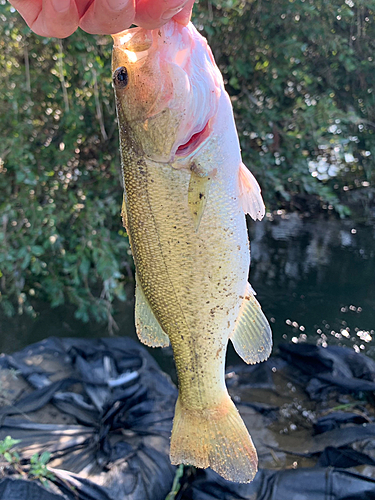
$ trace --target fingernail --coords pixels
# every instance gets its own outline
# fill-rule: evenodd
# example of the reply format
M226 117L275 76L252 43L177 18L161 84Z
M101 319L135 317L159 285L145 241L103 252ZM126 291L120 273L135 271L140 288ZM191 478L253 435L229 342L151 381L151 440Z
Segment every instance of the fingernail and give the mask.
M71 0L52 0L52 4L55 11L59 13L63 13L66 11L70 8Z
M163 21L164 20L168 20L171 19L183 9L183 5L182 7L174 8L172 8L164 12L161 17Z
M110 9L114 11L119 11L128 6L129 2L129 0L107 0L107 3Z

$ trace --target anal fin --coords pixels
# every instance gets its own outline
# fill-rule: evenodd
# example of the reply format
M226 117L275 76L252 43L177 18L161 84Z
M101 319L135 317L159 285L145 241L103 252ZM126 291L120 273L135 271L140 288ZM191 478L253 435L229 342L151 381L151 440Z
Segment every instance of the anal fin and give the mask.
M201 176L196 173L192 171L189 184L188 191L188 205L190 209L193 219L195 232L197 232L202 218L207 201L210 183L210 178L206 176Z
M259 185L254 176L242 162L239 169L239 190L240 196L239 198L241 206L245 214L247 213L255 220L261 220L265 214L265 208Z
M139 340L144 344L151 347L165 347L169 345L169 339L166 333L164 332L155 316L138 280L136 280L136 292L135 315L135 320L136 330Z
M262 310L260 305L254 296L254 293L249 283L247 287L239 315L236 321L235 329L230 338L236 351L243 360L249 364L254 364L266 360L270 355L272 348L272 334L270 326Z

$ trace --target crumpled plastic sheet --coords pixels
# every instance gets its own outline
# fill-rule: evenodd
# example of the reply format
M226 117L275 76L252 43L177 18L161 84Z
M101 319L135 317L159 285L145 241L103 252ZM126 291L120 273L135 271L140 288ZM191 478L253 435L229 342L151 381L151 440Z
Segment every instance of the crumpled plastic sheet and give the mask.
M0 481L0 498L10 500L61 500L63 497L48 490L46 488L35 482L7 477Z
M278 455L281 451L297 460L301 457L306 457L315 462L315 467L301 467L277 470L261 468L251 484L237 484L226 481L211 470L201 471L192 479L188 478L177 500L375 500L375 432L374 413L365 415L366 396L371 401L375 383L375 361L348 348L330 347L324 348L306 344L284 344L279 346L281 357L276 356L259 365L250 366L240 365L231 371L227 384L231 392L239 395L237 403L239 409L249 407L256 411L265 427L276 424L280 415L278 406L273 403L272 395L278 394L280 381L283 386L296 384L306 392L306 401L312 403L319 411L328 412L312 423L310 435L306 428L303 437L291 439L288 447L283 437L284 448L276 441L262 442L266 435L259 437L256 432L252 432L261 462L264 458L264 449L273 449ZM331 411L330 404L339 405L340 395L349 395L353 398L347 407L364 407L356 413L351 411ZM243 400L248 394L256 400ZM261 402L255 399L263 391ZM276 373L281 378L275 382ZM296 393L291 392L291 400ZM287 397L280 401L289 401Z
M260 470L257 474L255 480L249 484L235 484L224 480L211 471L206 472L203 478L195 480L189 488L184 491L183 500L375 500L375 480L349 471L331 468L301 468L297 469L275 471L267 470Z
M348 412L340 411L334 411L318 419L314 425L314 429L317 435L318 434L339 428L343 424L347 424L351 423L360 424L366 423L369 421L364 416L357 413Z
M0 480L0 500L164 500L171 487L175 470L169 462L169 439L177 390L142 346L126 338L94 340L50 338L13 355L0 357L0 373L15 369L27 382L11 403L0 408L0 440L9 435L22 441L18 447L23 459L28 459L36 452L50 451L52 455L49 467L56 477L48 490L35 481L20 479L12 474ZM210 470L185 473L177 500L375 500L375 426L373 414L365 414L365 394L371 397L375 383L375 363L370 358L349 349L333 347L324 348L302 344L280 345L281 357L275 356L263 364L252 366L240 365L229 372L227 383L254 438L260 458L261 468L251 484L239 484L228 482ZM289 379L294 381L317 409L317 417L301 441L282 439L283 447L267 427L277 424L280 417L279 404L289 400L281 394L274 399L270 396L284 391ZM273 470L262 467L271 451L285 457L306 457L316 466ZM331 410L326 401L337 402L334 393L359 396L354 405L349 404L349 411ZM374 474L357 473L367 468L373 469ZM249 423L249 417L257 427L256 432Z
M309 382L306 389L312 399L317 399L321 398L323 393L330 389L334 386L344 393L364 391L375 391L375 361L368 357L351 349L337 346L329 346L326 348L308 344L281 344L279 347L281 357L291 364L297 367L310 378Z
M137 343L127 338L94 340L50 338L12 355L0 357L0 371L12 369L23 376L33 389L25 396L0 409L0 440L9 435L22 441L17 447L23 459L27 459L37 452L49 451L52 455L49 463L55 475L54 492L50 492L32 481L23 481L9 477L0 481L0 500L32 499L45 500L69 499L80 500L163 500L170 489L175 471L169 460L169 440L177 391L167 375L161 372L153 358ZM69 424L53 423L53 414L68 417ZM50 417L44 417L49 410Z

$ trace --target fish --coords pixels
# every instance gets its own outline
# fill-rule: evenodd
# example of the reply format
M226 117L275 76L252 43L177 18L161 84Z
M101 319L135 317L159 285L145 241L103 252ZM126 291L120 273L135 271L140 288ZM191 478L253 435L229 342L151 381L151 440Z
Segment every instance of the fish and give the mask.
M150 347L172 346L178 377L179 395L176 403L170 446L170 463L192 465L201 468L210 467L227 480L237 482L251 482L257 471L257 454L251 438L227 390L225 382L225 357L229 338L240 357L247 363L254 364L268 359L272 348L272 332L248 279L250 256L245 213L258 221L265 215L265 208L258 183L243 163L230 99L224 88L223 79L206 40L191 23L184 27L172 20L159 29L149 30L138 27L113 35L112 71L120 138L124 195L122 214L136 267L135 316L136 331L141 342Z

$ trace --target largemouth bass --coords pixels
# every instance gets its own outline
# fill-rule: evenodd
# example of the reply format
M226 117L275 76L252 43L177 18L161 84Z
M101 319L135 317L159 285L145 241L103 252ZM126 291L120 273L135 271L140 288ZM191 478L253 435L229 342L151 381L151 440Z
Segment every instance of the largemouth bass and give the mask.
M257 182L241 161L240 148L229 97L225 91L222 77L206 41L190 23L186 28L172 21L160 29L150 30L135 28L115 35L112 66L118 116L124 185L123 222L129 236L136 267L136 294L135 317L137 333L143 343L152 347L172 345L179 380L179 395L176 405L171 441L170 456L173 464L189 464L203 468L210 467L230 481L251 482L257 470L257 455L249 434L227 391L225 383L225 357L229 337L238 353L247 363L261 362L269 356L272 347L271 330L248 282L250 260L245 213L258 220L264 216L264 205Z

